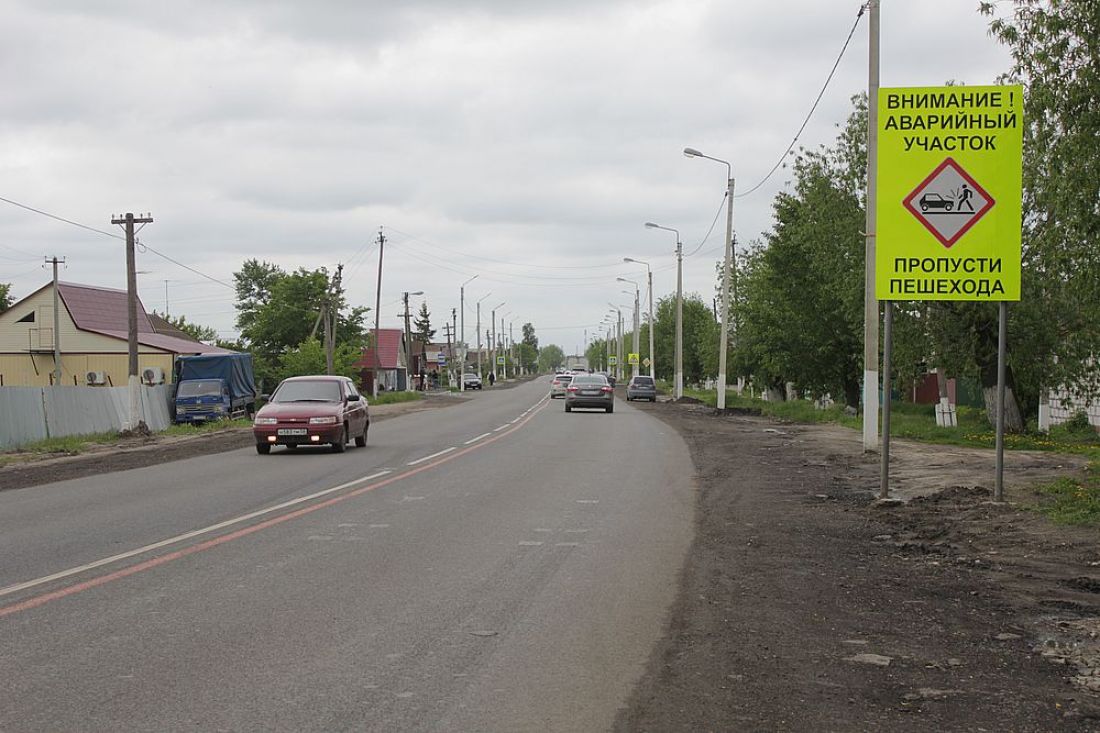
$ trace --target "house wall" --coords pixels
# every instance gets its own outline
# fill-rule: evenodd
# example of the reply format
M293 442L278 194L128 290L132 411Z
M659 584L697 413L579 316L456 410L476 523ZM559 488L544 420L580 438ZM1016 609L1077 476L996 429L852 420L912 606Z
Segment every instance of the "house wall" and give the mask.
M128 375L128 354L117 353L62 353L62 385L84 386L86 374L91 371L104 371L109 377L108 385L120 386L126 384ZM0 354L0 386L51 386L55 363L52 352L42 353ZM139 350L139 371L149 367L158 367L162 369L166 383L171 383L174 355L166 352ZM125 343L115 340L116 348L125 348Z
M55 365L53 357L53 289L51 285L25 299L0 315L0 386L50 386ZM85 385L85 375L90 371L105 371L114 385L123 385L127 382L128 366L127 343L119 339L78 329L64 305L60 302L60 333L62 385ZM139 348L139 368L159 367L164 371L166 383L171 380L173 354L143 346ZM27 323L17 322L30 313L35 313L35 321Z

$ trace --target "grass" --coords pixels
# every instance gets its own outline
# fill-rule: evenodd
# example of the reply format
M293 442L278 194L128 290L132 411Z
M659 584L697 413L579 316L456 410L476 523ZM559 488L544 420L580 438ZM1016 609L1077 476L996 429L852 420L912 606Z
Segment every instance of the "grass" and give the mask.
M957 408L958 428L943 428L936 424L934 406L895 402L891 406L891 436L923 442L983 448L995 448L995 433L987 421L984 410L962 406ZM862 415L848 415L842 406L836 405L823 410L806 400L772 402L737 396L735 392L727 392L726 406L759 409L763 415L795 422L810 423L831 423L858 430L862 430ZM1092 429L1074 429L1067 426L1054 426L1048 434L1031 431L1018 434L1009 432L1005 436L1005 448L1011 450L1034 450L1081 454L1100 461L1100 436ZM716 402L715 392L685 389L685 395L697 398L712 407Z
M372 398L368 398L371 405L381 405L417 401L423 399L423 394L419 392L395 391L390 392L382 392L376 397Z
M1037 509L1057 524L1083 526L1100 526L1100 461L1093 460L1087 467L1085 477L1080 480L1068 477L1063 477L1039 489L1041 498Z
M170 436L185 436L212 432L229 428L244 428L251 427L252 421L246 418L237 418L239 419L210 421L192 424L188 423L171 425L159 434Z

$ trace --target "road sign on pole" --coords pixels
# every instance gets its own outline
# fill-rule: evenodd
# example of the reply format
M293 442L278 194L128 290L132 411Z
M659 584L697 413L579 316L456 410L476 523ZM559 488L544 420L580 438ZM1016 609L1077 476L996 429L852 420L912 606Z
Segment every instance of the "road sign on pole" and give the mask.
M648 357L643 360L643 365L648 368L652 363L650 359Z
M628 364L634 366L632 365L637 365L640 363L639 358L640 355L637 353L628 353Z
M505 356L501 355L497 357L496 362L499 365L504 365L506 364L506 360Z
M617 366L618 362L618 357L615 355L608 355L608 362L609 366Z
M880 89L878 96L876 294L885 304L881 477L880 499L889 495L891 361L893 300L985 301L999 303L998 378L996 405L996 459L994 500L1003 501L1004 394L1007 301L1020 301L1021 277L1023 92L1020 85L971 87L895 88Z
M879 92L876 294L879 300L952 300L1007 301L1020 300L1022 198L1021 194L1023 106L1022 86L883 88Z

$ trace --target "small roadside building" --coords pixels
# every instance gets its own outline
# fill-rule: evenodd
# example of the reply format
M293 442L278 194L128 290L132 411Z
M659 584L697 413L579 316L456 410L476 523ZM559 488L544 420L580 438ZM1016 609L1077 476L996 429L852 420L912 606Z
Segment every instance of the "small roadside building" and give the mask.
M354 364L359 372L361 389L366 393L371 393L376 379L378 380L379 391L402 391L406 389L407 379L407 370L405 362L404 333L401 329L381 329L377 331L371 330L371 345L364 349L361 358Z
M59 330L54 333L54 284L50 282L0 313L0 386L48 386L53 384L55 367L54 356L56 338L61 358L61 384L83 386L123 386L128 379L128 316L126 291L73 283L58 282ZM171 382L174 360L179 355L231 353L227 350L200 342L177 330L161 318L147 314L139 299L137 309L139 374L150 369L151 382Z

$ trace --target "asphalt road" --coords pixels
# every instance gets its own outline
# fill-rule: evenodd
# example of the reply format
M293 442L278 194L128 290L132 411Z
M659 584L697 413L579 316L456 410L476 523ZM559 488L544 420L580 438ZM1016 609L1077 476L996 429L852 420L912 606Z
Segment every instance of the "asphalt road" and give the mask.
M630 693L663 629L692 532L694 493L689 452L676 432L618 399L616 413L564 412L561 401L546 402L547 379L515 388L478 394L462 405L395 418L372 427L368 447L336 455L322 449L256 455L252 448L0 494L0 731L163 731L170 730L589 731L607 729Z

